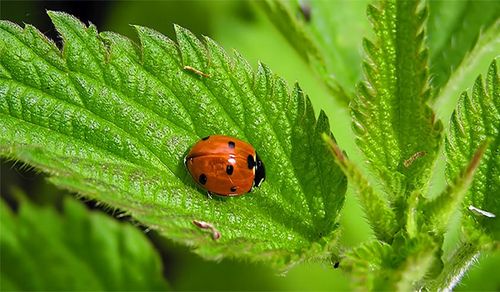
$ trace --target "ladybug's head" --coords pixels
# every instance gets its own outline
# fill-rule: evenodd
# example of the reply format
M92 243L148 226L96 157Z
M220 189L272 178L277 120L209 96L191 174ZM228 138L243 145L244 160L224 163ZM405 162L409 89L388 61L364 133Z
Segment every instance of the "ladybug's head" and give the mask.
M264 165L262 161L256 153L255 177L254 178L254 186L259 187L261 184L265 179L265 169Z

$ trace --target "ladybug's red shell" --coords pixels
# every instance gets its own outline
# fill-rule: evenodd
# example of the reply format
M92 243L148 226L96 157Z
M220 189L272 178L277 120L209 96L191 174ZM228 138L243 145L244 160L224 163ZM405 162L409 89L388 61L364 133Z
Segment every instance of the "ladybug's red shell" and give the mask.
M202 187L211 193L226 196L235 196L244 194L250 192L254 186L259 186L261 182L265 179L265 174L264 165L257 155L255 150L252 145L238 139L231 137L219 135L213 135L202 139L194 145L186 157L185 163L189 172L195 181Z

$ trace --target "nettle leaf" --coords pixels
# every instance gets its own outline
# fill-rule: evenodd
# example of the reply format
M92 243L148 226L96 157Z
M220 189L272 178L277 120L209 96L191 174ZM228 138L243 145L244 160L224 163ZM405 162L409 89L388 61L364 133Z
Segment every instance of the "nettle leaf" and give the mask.
M445 82L434 97L433 104L437 116L445 120L445 126L455 107L448 105L455 105L462 92L472 87L477 76L483 72L486 71L492 59L497 57L500 47L500 38L497 37L500 35L500 18L480 34L472 49L465 55L460 64L450 75L446 83Z
M266 0L257 2L257 3L267 15L271 21L282 33L293 47L305 61L315 63L322 63L325 61L321 53L320 48L308 33L304 23L295 17L290 7L284 1Z
M476 235L485 235L496 241L500 240L500 222L497 218L500 214L500 199L498 195L500 191L500 86L497 59L491 63L485 82L481 76L477 78L471 94L464 92L460 98L457 108L452 117L446 143L446 154L447 158L446 171L446 176L449 181L458 174L461 168L471 160L475 150L483 143L489 142L472 183L465 197L464 204L464 223L465 233L471 236Z
M464 197L472 182L474 175L487 148L489 143L485 142L478 147L467 166L462 169L459 174L450 181L446 189L434 199L423 205L422 211L430 224L427 226L429 231L433 232L439 236L443 234L450 223L450 220L463 201Z
M306 25L309 32L319 45L321 51L324 56L328 73L332 75L347 92L352 96L356 86L362 78L362 44L360 40L362 36L367 34L370 30L370 24L366 16L366 6L371 2L367 0L353 1L344 0L342 1L310 1L310 20ZM305 1L295 1L303 4L301 9L307 9Z
M423 284L421 279L425 276L434 259L434 254L436 246L427 244L432 240L425 234L422 238L411 240L402 248L396 248L380 241L370 241L362 244L354 248L345 254L345 258L342 263L342 266L351 273L353 283L359 290L382 291L408 291L421 289Z
M352 105L353 123L358 145L368 160L368 162L391 199L407 197L415 190L424 190L440 145L442 126L440 122L435 120L433 112L426 104L429 97L427 66L427 51L424 47L423 40L425 35L424 27L427 11L425 6L420 7L419 1L383 1L377 6L369 6L368 13L374 27L376 37L375 42L365 40L364 45L367 56L364 66L366 81L359 85L358 95L353 99Z
M329 255L336 236L338 214L344 200L346 181L321 139L321 133L330 133L328 120L323 112L316 118L309 100L297 86L291 93L287 84L262 64L255 73L241 56L229 56L214 42L206 37L204 44L184 28L176 26L177 44L152 29L136 26L141 45L114 33L99 33L93 25L87 27L73 17L60 12L48 12L65 43L62 52L29 24L24 29L5 21L1 22L0 89L1 141L1 155L25 161L50 173L54 183L122 209L169 238L195 247L198 254L215 259L227 256L267 261L280 269L313 257L322 258ZM202 137L213 134L223 134L237 137L254 145L265 164L267 176L265 183L249 195L233 198L208 198L205 192L197 187L185 169L183 159L192 145ZM195 222L206 222L211 229L196 227ZM215 231L222 236L217 240L211 239Z
M380 241L369 241L371 242L366 242L352 249L345 253L345 258L342 262L343 269L351 273L352 279L352 285L360 290L374 290L375 286L375 282L380 275L378 273L382 268L384 261L390 258L393 251L390 245Z
M496 1L481 1L468 0L464 1L429 1L429 8L430 12L428 24L429 37L428 40L430 56L430 69L432 77L433 88L438 89L444 86L449 78L464 60L469 52L475 45L482 31L495 24L498 20L500 16L500 2Z
M356 85L361 78L361 45L358 39L368 30L369 24L364 14L368 1L293 1L267 0L257 2L271 21L280 31L298 53L315 69L332 93L343 105L347 106Z
M334 140L329 136L323 133L323 138L328 145L337 164L346 175L351 183L355 188L360 199L360 203L375 234L378 239L385 242L390 242L397 231L398 226L395 213L383 195L373 188L355 164L346 157Z
M3 290L163 290L168 287L162 276L162 267L160 258L151 244L139 230L133 226L116 221L103 214L86 210L82 204L67 198L63 203L62 214L50 207L42 207L36 206L27 201L21 200L19 208L15 214L2 199L0 202L0 228L0 245L2 253L0 260L2 267L0 275Z

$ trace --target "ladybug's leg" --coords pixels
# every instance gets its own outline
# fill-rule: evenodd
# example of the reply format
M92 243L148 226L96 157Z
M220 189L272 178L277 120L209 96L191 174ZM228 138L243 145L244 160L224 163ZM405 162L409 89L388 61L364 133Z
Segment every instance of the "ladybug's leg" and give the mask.
M207 191L207 194L209 199L213 199L212 194L210 191Z

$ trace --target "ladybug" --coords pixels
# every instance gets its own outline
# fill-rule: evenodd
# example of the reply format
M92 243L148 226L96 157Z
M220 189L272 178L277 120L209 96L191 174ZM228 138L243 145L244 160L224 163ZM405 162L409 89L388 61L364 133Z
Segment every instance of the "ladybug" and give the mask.
M220 135L212 135L204 138L196 143L191 149L185 159L184 162L190 174L197 183L211 194L211 193L223 196L237 196L250 192L253 188L261 185L265 178L265 169L263 163L257 154L253 146L248 143L232 137Z

